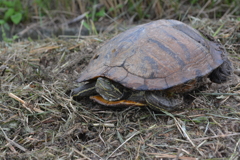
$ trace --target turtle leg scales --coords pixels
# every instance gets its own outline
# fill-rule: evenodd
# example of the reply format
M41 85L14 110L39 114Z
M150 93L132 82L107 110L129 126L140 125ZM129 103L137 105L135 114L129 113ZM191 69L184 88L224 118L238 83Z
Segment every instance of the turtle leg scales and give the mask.
M89 96L95 94L96 94L95 85L96 82L87 82L89 83L84 83L79 87L71 90L70 96L79 97Z
M170 111L175 110L181 106L184 102L183 96L179 94L170 93L161 91L153 91L151 92L146 92L145 94L145 98L148 105L151 109L158 111Z

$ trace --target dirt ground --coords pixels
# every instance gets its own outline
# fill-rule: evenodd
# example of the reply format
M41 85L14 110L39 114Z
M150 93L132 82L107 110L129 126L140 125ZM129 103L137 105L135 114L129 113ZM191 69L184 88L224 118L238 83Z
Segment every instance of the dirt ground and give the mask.
M240 158L240 99L239 94L240 42L240 21L229 19L214 21L205 19L192 21L191 25L212 35L219 29L215 37L220 40L227 50L236 71L229 82L221 85L212 84L208 89L200 94L192 95L197 97L188 109L174 112L171 116L153 111L145 107L109 108L97 104L86 98L74 100L65 93L79 85L75 81L98 47L112 35L105 35L82 37L75 39L48 39L36 41L30 41L26 40L13 43L0 42L0 97L0 159L87 159L178 159L186 160L203 159L229 159L234 160Z

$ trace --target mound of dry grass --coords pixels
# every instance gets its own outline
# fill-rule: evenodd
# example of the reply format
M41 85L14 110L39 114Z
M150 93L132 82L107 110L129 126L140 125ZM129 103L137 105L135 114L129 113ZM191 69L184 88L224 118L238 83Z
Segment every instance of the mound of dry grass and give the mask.
M195 94L196 98L190 109L176 112L169 115L154 112L146 108L133 107L109 109L92 102L87 98L76 101L66 95L66 91L77 86L74 81L92 56L96 48L106 37L88 37L73 40L49 39L34 42L30 41L24 41L13 43L1 43L0 52L1 97L0 102L0 159L146 159L171 158L188 160L202 158L208 159L219 158L236 159L240 157L240 125L239 86L236 75L235 80L229 84L217 85L199 95ZM230 54L231 59L236 69L240 68L239 57L240 45L240 25L239 21L228 19L218 21L202 20L192 18L191 24L197 28L205 31L221 40Z

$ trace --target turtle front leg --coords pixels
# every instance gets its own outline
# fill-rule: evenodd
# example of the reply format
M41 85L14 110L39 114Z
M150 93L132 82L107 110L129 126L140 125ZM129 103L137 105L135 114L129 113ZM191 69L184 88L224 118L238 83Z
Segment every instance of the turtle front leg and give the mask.
M77 97L83 97L93 95L98 93L96 92L95 87L96 81L91 81L93 82L90 82L83 84L79 87L71 90L70 95L70 96Z
M184 103L184 99L182 95L178 94L172 94L165 91L150 91L145 93L145 98L147 103L150 108L156 111L172 111L178 109Z

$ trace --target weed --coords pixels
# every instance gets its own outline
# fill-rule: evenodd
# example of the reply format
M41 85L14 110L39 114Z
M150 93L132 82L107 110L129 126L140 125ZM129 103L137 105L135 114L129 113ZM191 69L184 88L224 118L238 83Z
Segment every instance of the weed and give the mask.
M2 38L4 42L10 43L19 38L17 35L15 35L11 38L8 38L6 34L6 31L4 30L9 30L9 28L7 24L2 24L1 26L2 34Z
M7 0L3 0L1 1L0 2L0 7L2 7L4 12L0 18L0 22L1 24L5 23L9 23L10 22L15 24L19 24L24 18L26 16L27 10L25 10L22 6L22 2L19 0L13 0L11 1Z

